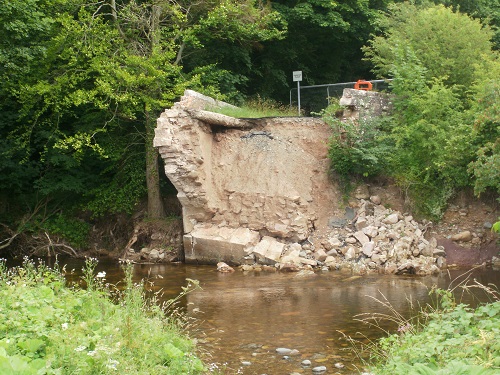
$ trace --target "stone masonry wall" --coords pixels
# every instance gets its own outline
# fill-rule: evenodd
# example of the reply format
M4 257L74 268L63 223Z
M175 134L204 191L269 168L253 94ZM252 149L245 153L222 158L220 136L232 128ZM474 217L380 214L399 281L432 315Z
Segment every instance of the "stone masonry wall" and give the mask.
M166 111L159 118L154 143L164 160L166 173L178 191L178 196L183 208L185 256L187 261L208 261L223 260L240 264L263 237L274 237L289 242L298 242L306 240L316 226L327 224L325 219L321 222L318 212L325 209L325 201L333 212L337 194L334 186L328 179L327 141L330 129L322 120L310 118L290 118L250 120L241 127L226 126L219 123L209 124L198 119L200 112L193 112L193 98L200 101L200 95L188 91L182 100ZM198 101L194 109L200 109ZM220 116L223 121L228 116Z

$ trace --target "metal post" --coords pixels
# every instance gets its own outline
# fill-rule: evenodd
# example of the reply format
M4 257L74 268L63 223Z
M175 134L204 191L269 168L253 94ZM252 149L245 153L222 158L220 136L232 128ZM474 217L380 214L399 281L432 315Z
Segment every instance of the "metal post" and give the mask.
M300 81L297 81L298 97L298 114L300 117L301 113L301 109L300 92Z
M302 81L302 71L294 71L293 74L293 81L296 81L297 83L298 97L298 111L299 116L301 115L301 111L300 94L300 81Z

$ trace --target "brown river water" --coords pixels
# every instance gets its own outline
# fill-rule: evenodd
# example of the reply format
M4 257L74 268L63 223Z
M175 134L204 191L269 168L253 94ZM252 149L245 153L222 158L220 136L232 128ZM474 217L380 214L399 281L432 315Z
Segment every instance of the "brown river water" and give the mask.
M396 311L407 317L411 315L408 300L413 301L414 305L432 303L429 292L433 286L444 288L457 285L464 277L465 270L450 270L435 276L376 275L354 276L337 271L321 272L305 277L292 273L245 273L238 271L231 273L219 273L214 266L201 266L178 264L139 264L134 266L134 279L154 282L153 290L162 292L164 300L172 299L181 292L181 287L187 285L186 279L198 280L202 287L179 300L179 307L194 319L189 330L192 337L196 338L204 360L213 368L224 369L225 374L255 374L260 375L313 374L313 367L324 366L328 369L321 374L359 374L364 368L362 361L355 355L344 335L367 342L384 336L384 332L379 328L364 324L358 320L359 314L390 313L388 309L375 299L388 302ZM469 284L476 280L485 285L489 284L500 288L500 271L481 268L469 273ZM123 273L117 261L101 260L96 271L106 271L106 281L114 285L122 279ZM477 289L473 296L461 293L462 288L457 288L458 298L468 303L474 303L479 299L484 300L485 296ZM84 261L76 259L59 260L60 265L67 264L67 270L75 269L77 275L81 270ZM297 349L298 355L285 356L276 352L277 348ZM397 325L382 321L379 326L392 332L397 330ZM302 366L303 360L309 360L312 365Z

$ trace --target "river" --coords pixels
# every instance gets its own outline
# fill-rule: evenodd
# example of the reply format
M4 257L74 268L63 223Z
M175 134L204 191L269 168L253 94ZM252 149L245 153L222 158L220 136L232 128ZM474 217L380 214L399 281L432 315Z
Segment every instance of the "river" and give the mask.
M295 273L245 273L238 271L231 273L219 273L214 266L199 266L179 264L139 264L134 266L134 280L145 279L154 283L151 289L162 293L164 301L173 298L181 292L181 287L187 284L186 279L198 280L201 288L181 299L179 307L194 319L189 328L190 335L196 338L207 362L213 367L225 368L226 374L255 374L260 375L311 374L314 366L326 366L327 370L324 374L354 374L363 369L362 363L354 354L344 335L368 342L385 335L381 329L364 324L355 318L360 314L381 313L391 312L375 299L388 302L394 309L405 316L410 316L409 303L410 299L415 305L430 303L429 291L434 285L446 289L454 279L452 286L456 286L465 270L454 270L443 272L439 275L420 277L414 276L376 275L354 276L336 271L318 273L303 277ZM106 271L106 280L114 285L124 276L117 261L100 260L97 271ZM479 283L500 286L500 272L485 268L474 270L468 280L478 279ZM66 270L75 269L74 280L78 278L83 264L81 259L64 259L59 264L66 264ZM286 356L276 353L277 348L297 349L298 355ZM459 287L455 293L466 302L473 302L476 297L462 293ZM396 330L398 326L381 321L380 326L385 329ZM302 366L304 360L312 361L310 366ZM476 291L477 298L484 299L484 295ZM345 367L337 369L340 363Z

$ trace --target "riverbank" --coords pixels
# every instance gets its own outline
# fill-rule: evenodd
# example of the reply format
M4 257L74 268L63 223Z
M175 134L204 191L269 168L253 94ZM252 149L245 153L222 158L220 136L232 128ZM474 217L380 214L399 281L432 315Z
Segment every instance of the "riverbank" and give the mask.
M459 285L454 288L463 287L466 291L474 293L473 289L485 291L491 299L490 303L481 304L475 308L463 303L457 302L452 290L434 289L435 305L425 306L410 319L403 318L397 310L388 316L374 315L363 319L377 325L378 319L390 319L399 324L397 332L391 333L368 348L371 356L370 372L374 374L396 374L400 375L421 374L470 374L495 375L500 373L500 342L498 338L500 334L500 295L498 286L486 285L474 282L469 285Z
M167 314L155 299L146 299L141 283L133 284L131 267L124 267L125 277L119 291L106 284L106 271L94 272L98 261L90 259L85 262L83 273L84 289L74 286L68 286L62 273L49 268L42 264L38 265L27 259L21 267L7 269L4 261L0 262L0 373L5 374L114 374L167 374L172 375L201 374L204 369L203 362L197 357L195 343L187 337L184 329L182 315Z

